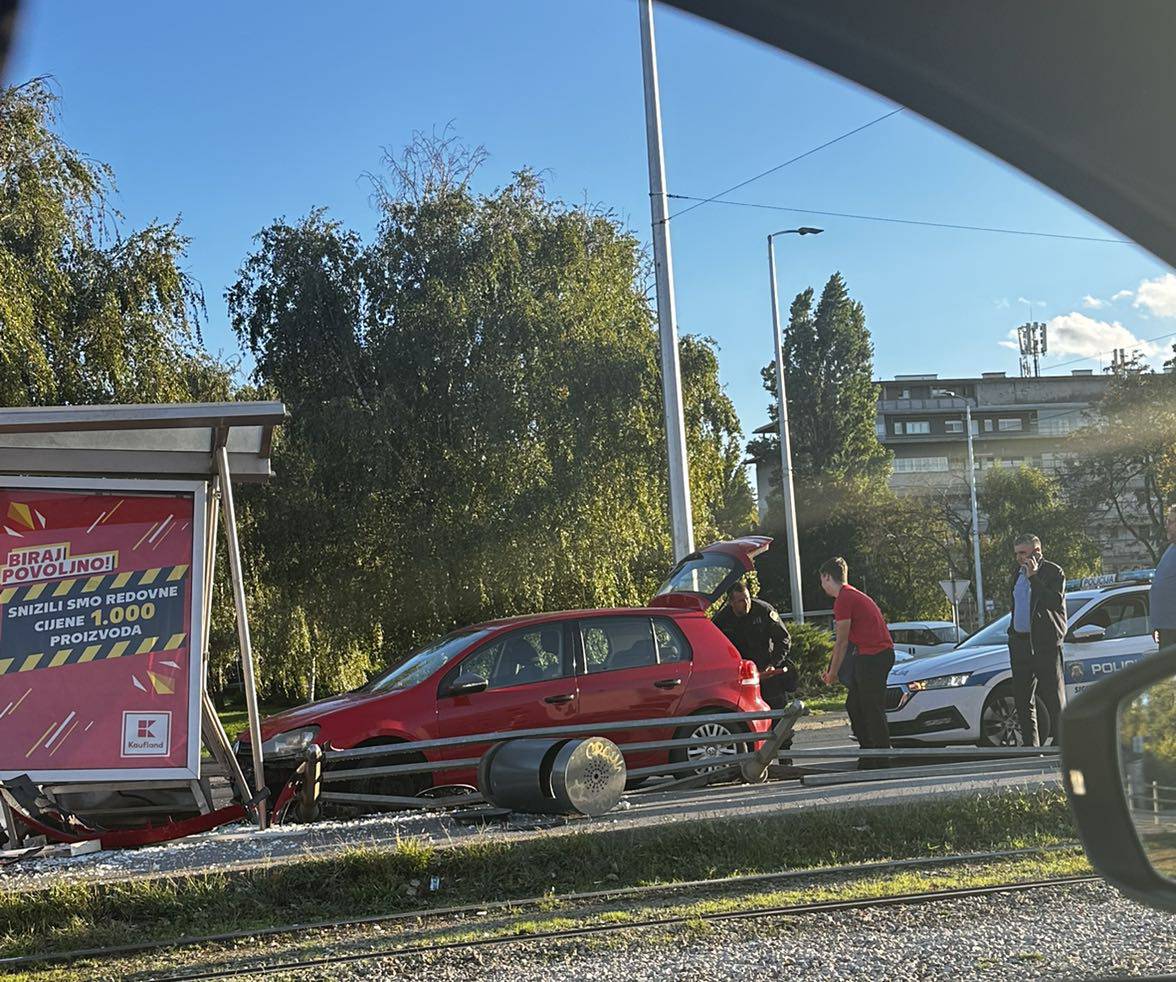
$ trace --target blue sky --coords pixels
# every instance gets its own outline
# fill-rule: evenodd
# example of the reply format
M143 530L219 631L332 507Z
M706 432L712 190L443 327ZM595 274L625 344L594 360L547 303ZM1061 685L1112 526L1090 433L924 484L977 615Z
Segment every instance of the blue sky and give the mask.
M188 266L208 295L210 348L235 353L222 296L258 230L279 215L293 219L320 205L367 236L376 222L364 173L378 168L381 147L399 148L417 131L452 125L465 142L484 145L491 155L478 184L489 191L524 164L544 171L552 195L607 205L646 241L649 221L637 9L630 0L396 2L163 4L126 0L111 4L42 0L28 4L10 79L52 74L62 95L62 132L72 144L116 168L120 207L131 225L179 216L191 243ZM1100 358L1074 359L1176 331L1176 275L1138 247L917 228L711 204L672 222L680 330L711 335L720 344L723 379L748 431L767 418L758 369L772 357L764 236L795 224L819 224L826 235L780 241L778 258L783 299L840 269L868 314L879 376L929 371L948 376L1017 368L1016 354L1000 344L1029 314L1052 323L1050 364L1098 369ZM891 103L789 56L666 8L656 11L669 190L683 195L711 194L887 112ZM736 193L733 199L841 212L1118 237L1057 196L906 111Z

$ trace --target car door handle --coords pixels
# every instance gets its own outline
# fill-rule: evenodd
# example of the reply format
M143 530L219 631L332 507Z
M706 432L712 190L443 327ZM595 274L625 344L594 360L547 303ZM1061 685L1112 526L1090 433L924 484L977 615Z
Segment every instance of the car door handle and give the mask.
M546 697L544 701L549 704L562 704L570 702L574 700L575 696L574 694L559 694Z
M672 689L682 684L682 678L674 678L670 679L655 681L654 686L661 689Z

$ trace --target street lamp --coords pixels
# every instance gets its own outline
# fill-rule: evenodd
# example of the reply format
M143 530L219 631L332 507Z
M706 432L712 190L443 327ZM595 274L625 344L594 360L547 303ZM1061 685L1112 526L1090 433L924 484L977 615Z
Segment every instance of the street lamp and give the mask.
M800 227L777 231L767 236L771 301L777 384L778 427L781 462L781 475L790 576L793 619L799 623L804 623L803 594L795 505L782 342L774 254L774 238L786 234L808 235L822 233L822 228Z
M971 520L971 531L976 595L977 601L977 629L984 627L986 612L982 576L975 471L971 409L971 397L957 395L949 390L943 390L946 394L954 398L961 398L965 403L965 420L967 451L967 474L970 498Z

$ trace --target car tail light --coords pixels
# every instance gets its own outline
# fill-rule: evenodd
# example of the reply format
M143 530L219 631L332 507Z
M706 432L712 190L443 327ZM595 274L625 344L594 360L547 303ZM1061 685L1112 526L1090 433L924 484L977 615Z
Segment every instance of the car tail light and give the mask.
M740 664L740 685L759 685L760 681L759 671L755 663L749 660L742 660Z

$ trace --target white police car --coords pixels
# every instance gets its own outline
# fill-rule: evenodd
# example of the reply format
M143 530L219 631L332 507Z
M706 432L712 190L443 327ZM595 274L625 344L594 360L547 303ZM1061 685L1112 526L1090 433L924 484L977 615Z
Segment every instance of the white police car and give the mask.
M935 744L977 744L981 746L1007 746L1021 743L1013 696L1007 636L1010 615L1004 615L946 654L898 662L889 674L887 693L887 714L890 734L895 746ZM1145 583L1123 583L1099 589L1086 589L1067 594L1069 628L1063 644L1064 676L1067 696L1135 661L1158 650L1149 627L1149 586ZM1037 708L1039 732L1044 736L1053 732L1053 724L1039 698Z

